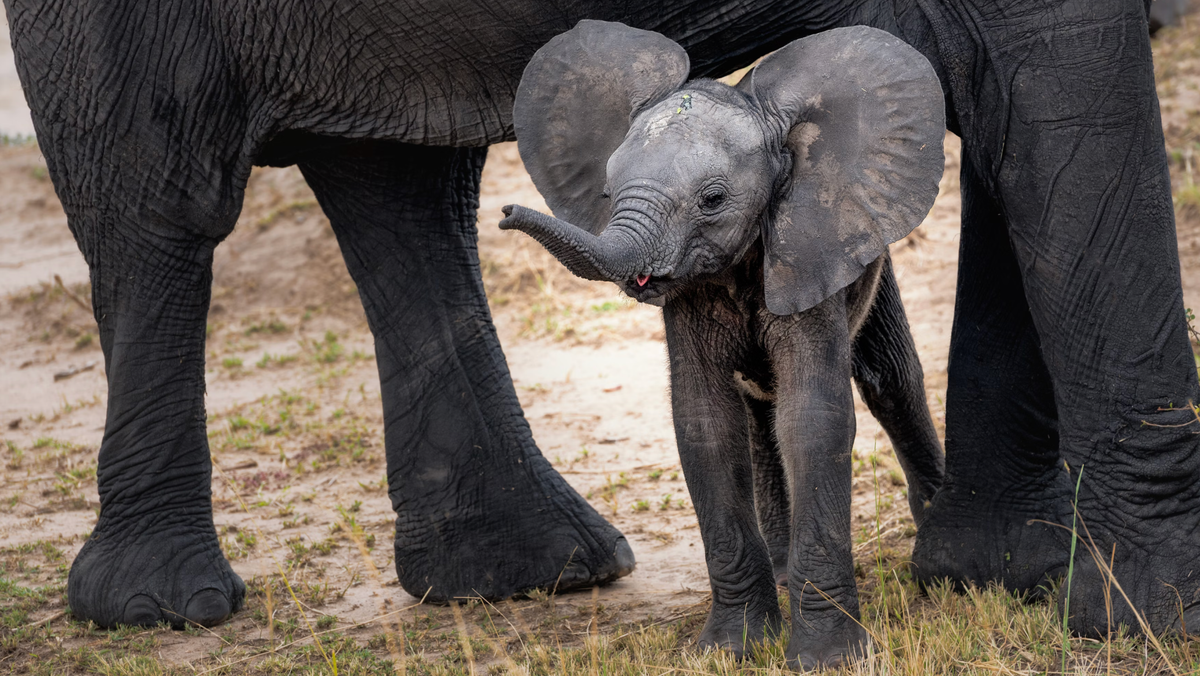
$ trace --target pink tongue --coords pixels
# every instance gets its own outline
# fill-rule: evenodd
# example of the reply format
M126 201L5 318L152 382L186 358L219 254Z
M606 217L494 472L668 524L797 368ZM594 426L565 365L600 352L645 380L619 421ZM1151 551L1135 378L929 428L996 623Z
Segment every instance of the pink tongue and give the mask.
M637 283L639 287L644 286L648 281L650 277L649 275L638 275L636 279Z

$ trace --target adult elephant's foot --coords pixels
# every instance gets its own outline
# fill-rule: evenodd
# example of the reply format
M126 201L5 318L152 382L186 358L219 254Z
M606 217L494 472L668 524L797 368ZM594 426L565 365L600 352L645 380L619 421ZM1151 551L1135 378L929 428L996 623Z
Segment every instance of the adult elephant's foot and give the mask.
M1096 542L1079 541L1070 588L1069 601L1066 593L1059 593L1058 609L1069 614L1069 626L1073 632L1084 636L1101 637L1123 625L1135 633L1149 630L1157 635L1166 629L1200 636L1200 533L1185 530L1194 527L1194 517L1189 524L1143 530L1149 537L1136 544L1125 541L1105 544L1095 523L1088 528ZM1111 577L1104 571L1110 564L1112 569ZM1097 558L1103 559L1103 569L1097 562Z
M101 520L72 564L68 579L68 603L75 617L92 621L105 628L121 625L150 626L163 622L180 629L188 624L210 626L220 623L242 607L246 586L232 570L221 551L211 521L195 525L180 523L180 519L167 517L128 522L118 529Z
M739 662L751 655L756 647L773 640L783 632L784 624L777 600L765 601L734 605L714 605L696 643L703 650L728 650Z
M460 481L455 493L440 501L427 497L398 501L395 549L397 573L402 587L414 596L433 602L446 602L454 598L475 597L502 599L536 590L561 592L608 583L632 572L636 563L633 553L624 536L600 516L541 456L528 456L516 466L529 470L504 472L500 466L481 476L479 484L471 485L472 476Z
M1053 523L1070 525L1070 505L1067 498L1066 473L1060 470L1040 482L1032 480L1020 489L1012 488L989 492L986 496L948 484L935 495L918 530L912 558L914 577L924 587L949 579L959 591L971 585L982 587L996 582L1009 591L1037 595L1044 593L1047 581L1065 572L1069 553L1069 533Z

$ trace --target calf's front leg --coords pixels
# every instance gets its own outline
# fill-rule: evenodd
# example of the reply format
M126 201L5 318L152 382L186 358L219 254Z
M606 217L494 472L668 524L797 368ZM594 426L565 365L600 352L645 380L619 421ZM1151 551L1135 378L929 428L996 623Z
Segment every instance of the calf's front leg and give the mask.
M733 378L736 355L744 353L739 321L732 309L697 298L673 299L664 309L672 388L672 405L678 449L688 489L697 513L712 590L712 608L699 640L701 647L727 648L740 658L755 644L776 635L783 628L768 551L759 529L754 509L747 417Z
M859 607L851 549L851 455L856 426L851 388L851 353L843 291L803 314L770 322L766 337L776 374L775 434L791 489L791 540L788 566L791 626L787 655L790 664L805 669L838 666L863 650L867 635L859 623Z

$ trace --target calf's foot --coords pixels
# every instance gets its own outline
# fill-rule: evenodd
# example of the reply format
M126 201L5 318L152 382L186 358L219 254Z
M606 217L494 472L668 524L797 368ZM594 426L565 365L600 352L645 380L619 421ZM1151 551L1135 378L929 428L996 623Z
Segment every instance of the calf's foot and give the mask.
M107 628L119 625L150 626L164 622L178 629L190 624L213 626L225 620L242 607L245 591L244 583L232 570L221 552L211 519L198 518L196 523L168 516L144 519L115 528L101 520L74 561L68 577L68 603L74 616Z
M826 566L814 566L810 560L805 568L824 572L823 579L813 580L800 569L793 568L788 575L794 581L789 588L789 601L791 624L786 656L789 666L804 671L822 668L840 668L864 655L869 639L860 621L859 601L852 567L847 566L839 570ZM802 553L797 559L803 561Z
M701 649L712 649L727 650L739 661L751 655L756 647L773 640L783 632L783 620L777 601L772 603L752 602L737 606L714 606L698 639L698 644Z

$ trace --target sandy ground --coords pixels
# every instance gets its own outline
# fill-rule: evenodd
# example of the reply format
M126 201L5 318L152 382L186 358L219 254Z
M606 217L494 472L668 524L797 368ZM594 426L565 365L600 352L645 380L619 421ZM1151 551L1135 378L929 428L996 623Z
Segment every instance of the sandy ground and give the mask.
M0 5L0 23L4 24L3 39L0 39L0 135L14 136L33 135L34 131L31 118L20 86L15 67L11 45L8 39L7 20L4 8Z
M303 559L312 575L346 593L320 610L346 620L364 620L379 611L373 595L383 593L402 606L417 602L397 587L389 546L372 549L378 580L348 540L338 538L339 510L358 505L352 516L378 543L390 542L392 512L382 487L381 415L371 336L327 222L295 169L259 169L251 179L244 216L216 256L208 351L207 407L213 456L216 521L237 573L251 580ZM497 325L524 409L542 451L579 491L630 538L639 562L634 574L600 591L602 602L636 620L704 601L707 582L696 519L680 471L669 410L665 348L659 309L630 303L611 286L576 280L523 234L499 232L500 206L512 202L545 208L522 169L513 145L495 147L486 166L479 221L481 256ZM96 520L94 457L104 425L105 373L88 304L87 271L71 239L36 147L0 150L0 191L23 202L0 227L0 345L0 438L23 450L23 460L1 449L9 464L0 493L0 541L11 547L53 538L70 558ZM939 416L953 295L958 209L954 188L957 144L949 138L947 191L918 233L894 247L896 267L926 367L931 405ZM907 551L913 533L888 441L860 403L856 452L863 459L878 452L887 540ZM864 463L855 484L858 521L873 528L875 481ZM331 553L293 557L297 536L311 547L332 540L340 544ZM301 426L289 429L278 413L284 407ZM253 548L236 538L242 532L255 533ZM55 381L55 374L91 367L71 377ZM331 343L343 348L327 362Z
M385 492L379 392L371 335L327 221L296 169L255 169L237 229L217 250L208 344L207 391L216 524L234 568L260 594L268 576L284 569L317 611L348 623L418 602L397 586L390 544L393 517ZM639 562L635 573L599 591L603 605L621 620L688 615L706 601L707 582L696 518L680 474L670 416L660 310L630 303L613 286L576 280L526 236L497 230L501 205L514 203L545 209L521 165L514 145L494 146L485 169L479 221L481 262L497 326L527 418L544 453L576 489L629 537ZM105 373L89 305L88 276L35 145L0 146L0 451L0 544L5 550L50 541L70 560L96 521L95 455L105 423ZM892 249L896 272L925 372L928 401L941 431L955 281L959 216L957 139L948 135L942 192L924 225ZM890 443L860 402L856 402L855 548L860 555L876 546L876 533L901 557L910 551L914 532ZM1186 149L1196 145L1193 85L1163 92L1169 142ZM13 89L11 54L5 39L0 47L0 134L27 133ZM1200 228L1187 219L1179 227L1186 296L1191 307L1200 299ZM182 663L215 647L215 637L179 635L162 646L164 658ZM1192 167L1179 152L1175 180L1191 181ZM233 624L240 632L264 631L243 612ZM1177 60L1178 73L1194 76L1198 62L1193 56ZM62 574L48 566L26 582L51 581ZM559 601L589 605L590 594L572 594Z

